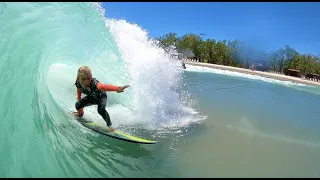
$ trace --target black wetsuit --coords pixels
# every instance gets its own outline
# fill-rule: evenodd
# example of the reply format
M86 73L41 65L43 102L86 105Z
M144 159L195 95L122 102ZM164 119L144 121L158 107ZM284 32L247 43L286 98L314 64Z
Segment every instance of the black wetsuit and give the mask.
M107 123L107 126L111 126L112 125L109 114L108 113L105 108L106 108L107 96L106 92L98 90L97 88L97 84L99 81L94 78L92 78L92 80L90 83L89 88L86 89L82 87L80 83L77 80L75 84L77 88L78 88L80 92L85 94L88 95L82 98L78 101L75 104L76 109L78 110L87 106L94 105L98 105L97 111ZM81 116L84 114L80 115Z

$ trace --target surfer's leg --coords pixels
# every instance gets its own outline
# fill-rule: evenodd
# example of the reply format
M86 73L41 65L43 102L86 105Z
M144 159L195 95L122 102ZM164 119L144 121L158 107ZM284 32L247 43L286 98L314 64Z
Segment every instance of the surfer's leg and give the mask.
M102 97L98 103L98 109L97 109L99 114L101 115L106 122L107 124L107 126L111 126L112 123L111 122L110 117L108 113L105 108L106 108L106 104L107 98L105 95L104 97Z
M85 97L84 97L75 103L75 106L77 110L79 118L80 117L82 117L84 113L83 108L85 107L93 104L92 99L87 96Z

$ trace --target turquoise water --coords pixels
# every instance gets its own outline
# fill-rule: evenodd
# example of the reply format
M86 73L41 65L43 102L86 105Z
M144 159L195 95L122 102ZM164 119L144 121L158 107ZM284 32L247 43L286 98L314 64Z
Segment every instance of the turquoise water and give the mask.
M156 44L148 38L148 34L137 25L128 23L124 20L116 20L103 17L104 13L108 14L108 9L103 9L99 3L0 3L0 84L2 88L0 99L0 114L2 118L0 122L0 177L319 177L320 138L318 130L320 113L319 106L320 89L296 84L198 67L187 66L187 71L182 71L180 62L164 53ZM91 67L93 74L99 81L116 85L130 84L130 88L124 93L108 93L107 109L116 128L133 135L160 141L157 145L141 145L129 143L106 137L88 130L68 116L67 112L74 109L76 93L73 85L78 67L85 64ZM96 111L96 106L86 107L84 116L102 125L106 125Z
M179 165L186 172L185 176L190 177L284 177L319 177L319 157L320 139L318 128L320 124L320 112L319 108L320 104L319 87L313 87L244 74L187 65L187 71L184 75L184 80L188 82L186 90L198 99L200 112L209 116L201 125L201 132L193 138L187 140L186 145L179 148L181 153L187 154L197 153L197 157L189 158ZM188 166L193 163L200 165Z

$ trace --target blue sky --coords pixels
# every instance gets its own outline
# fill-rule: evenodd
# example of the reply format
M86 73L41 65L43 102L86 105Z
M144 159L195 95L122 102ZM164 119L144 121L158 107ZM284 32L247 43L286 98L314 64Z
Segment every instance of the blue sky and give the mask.
M300 53L310 53L314 55L320 55L320 2L311 2L307 3L297 2L275 3L277 2L204 2L200 3L184 2L148 2L144 3L134 2L107 2L102 4L106 11L106 17L110 18L123 19L130 23L138 24L143 29L147 31L150 37L157 37L170 32L175 32L180 36L189 33L193 33L198 34L203 33L207 35L203 38L213 38L217 40L229 40L238 39L259 50L270 50L279 48L286 44L295 49Z

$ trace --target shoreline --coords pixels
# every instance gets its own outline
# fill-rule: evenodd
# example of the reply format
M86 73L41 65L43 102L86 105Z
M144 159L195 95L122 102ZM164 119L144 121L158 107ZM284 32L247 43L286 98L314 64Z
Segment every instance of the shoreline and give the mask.
M309 80L302 79L298 77L289 76L285 75L272 73L268 72L264 72L255 70L255 71L247 69L235 67L213 64L197 62L183 61L186 64L197 66L207 67L215 69L226 70L243 73L252 75L256 75L268 78L277 79L277 80L295 82L293 83L298 83L310 86L320 86L320 82L317 82Z

